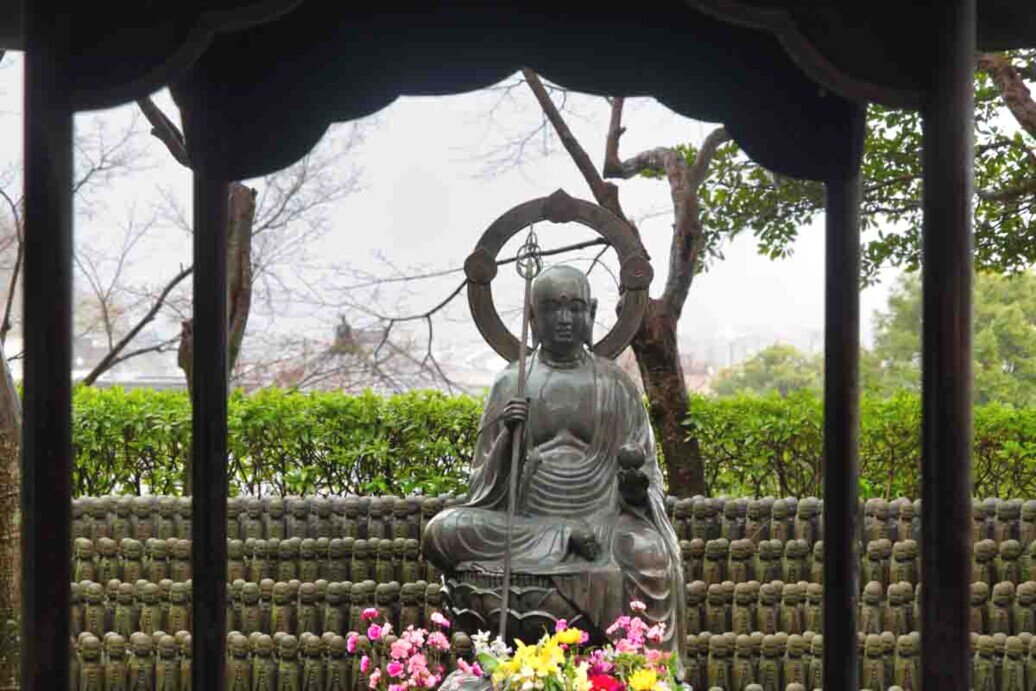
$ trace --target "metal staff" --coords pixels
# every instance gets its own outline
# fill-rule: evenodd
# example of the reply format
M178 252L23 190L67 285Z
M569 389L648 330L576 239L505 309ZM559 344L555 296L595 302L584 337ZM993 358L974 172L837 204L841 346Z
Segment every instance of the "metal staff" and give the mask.
M520 399L525 397L526 381L526 342L528 337L532 281L542 269L541 253L535 232L531 227L526 240L518 252L515 263L517 272L525 281L521 333L519 344L517 392L516 397ZM512 449L508 483L507 520L507 541L504 555L499 630L499 638L506 642L506 635L509 606L511 579L511 561L513 524L516 507L517 479L525 432L525 424L520 422L515 426L512 438Z

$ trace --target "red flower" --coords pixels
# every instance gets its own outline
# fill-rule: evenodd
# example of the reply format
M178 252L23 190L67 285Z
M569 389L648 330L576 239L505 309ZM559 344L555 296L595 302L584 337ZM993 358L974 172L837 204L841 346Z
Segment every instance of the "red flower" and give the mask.
M623 683L611 675L603 674L593 674L588 677L588 681L590 682L592 691L624 691L624 687Z

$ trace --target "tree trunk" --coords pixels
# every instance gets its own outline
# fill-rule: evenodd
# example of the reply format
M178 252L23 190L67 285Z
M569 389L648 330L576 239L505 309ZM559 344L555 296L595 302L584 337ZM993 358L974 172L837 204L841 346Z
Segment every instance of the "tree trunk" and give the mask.
M631 343L649 402L649 416L658 434L667 473L670 494L682 496L705 493L704 470L699 444L696 438L688 438L683 423L687 416L689 403L677 346L676 327L701 249L701 227L698 212L697 188L708 169L708 162L718 146L730 137L721 126L706 138L694 169L688 170L685 161L671 149L661 148L645 153L638 164L625 166L618 156L618 141L622 133L621 116L624 99L614 98L605 158L606 175L630 177L646 169L665 170L673 193L676 222L670 268L664 299L650 301L643 323ZM597 203L628 223L634 232L640 234L622 210L616 184L605 180L597 171L586 152L572 133L536 73L524 67L522 73L543 111L590 188Z
M227 353L228 375L233 371L239 354L250 310L252 291L251 241L256 209L256 190L239 183L232 183L229 190L227 240L227 268L228 314ZM194 356L193 319L182 321L180 344L178 350L178 366L183 370L189 392L193 392L193 360ZM192 465L189 454L184 463L184 473L182 481L184 496L190 496L192 492L191 481Z
M20 609L20 466L21 414L19 397L1 343L0 346L0 690L17 689L19 656L17 632L18 628L8 623L17 621Z
M677 496L689 496L706 493L703 461L699 444L696 438L688 435L684 422L688 414L689 400L677 344L677 320L664 306L663 301L651 299L643 323L631 343L649 402L649 417L659 436L658 443L662 450L670 494Z

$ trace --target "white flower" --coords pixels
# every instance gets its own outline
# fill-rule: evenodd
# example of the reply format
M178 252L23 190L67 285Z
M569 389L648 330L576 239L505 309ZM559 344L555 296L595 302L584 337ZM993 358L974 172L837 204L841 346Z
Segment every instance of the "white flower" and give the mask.
M503 657L508 656L512 653L512 649L506 645L502 638L496 637L489 646L490 653L497 657Z
M473 645L476 655L490 651L489 644L489 637L490 635L488 631L479 630L472 638Z

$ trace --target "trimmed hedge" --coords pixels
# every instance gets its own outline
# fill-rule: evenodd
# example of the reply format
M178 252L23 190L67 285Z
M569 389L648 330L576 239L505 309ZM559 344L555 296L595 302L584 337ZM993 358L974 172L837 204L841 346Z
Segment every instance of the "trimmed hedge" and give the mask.
M395 494L456 492L464 489L482 404L480 398L421 391L387 397L268 389L253 394L233 393L229 403L230 480L233 492L266 494L359 493ZM816 394L799 392L786 396L692 397L688 427L700 437L710 495L821 495L822 405ZM77 496L113 493L179 493L184 460L190 452L190 408L186 392L82 388L75 391L73 441L77 457L73 488ZM920 404L917 395L903 393L888 399L864 398L860 442L861 493L865 496L919 496ZM988 404L975 407L974 479L977 496L1036 497L1036 410Z
M480 399L423 391L382 398L374 394L304 393L270 388L249 395L234 391L229 401L228 425L229 477L233 493L263 494L362 493L393 494L454 492L463 489L481 411ZM179 494L184 462L190 452L191 416L187 393L149 390L96 389L83 387L75 391L73 441L77 461L73 479L76 496L114 493Z

